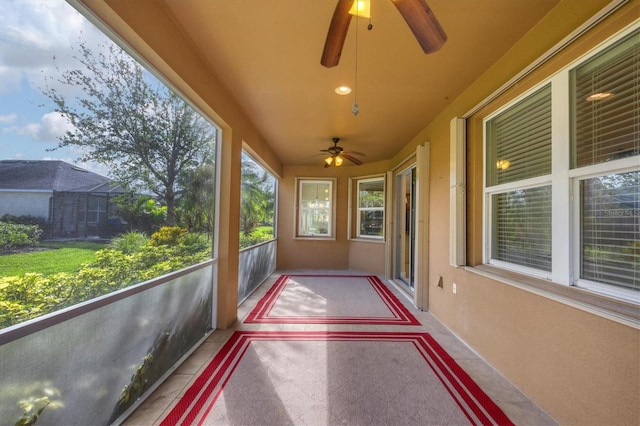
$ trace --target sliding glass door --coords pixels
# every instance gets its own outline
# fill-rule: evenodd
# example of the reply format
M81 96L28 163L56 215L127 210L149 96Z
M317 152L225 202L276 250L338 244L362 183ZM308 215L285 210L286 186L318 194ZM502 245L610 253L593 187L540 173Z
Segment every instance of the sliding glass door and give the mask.
M416 166L411 166L396 175L396 212L397 216L395 222L397 225L396 234L394 278L400 280L411 292L415 292L415 267L414 263L416 226Z

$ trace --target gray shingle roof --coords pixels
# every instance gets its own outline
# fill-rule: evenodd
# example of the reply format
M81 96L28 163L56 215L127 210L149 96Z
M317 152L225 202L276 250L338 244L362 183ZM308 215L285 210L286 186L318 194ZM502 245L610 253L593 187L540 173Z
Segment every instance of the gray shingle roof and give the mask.
M0 189L47 190L73 192L106 192L113 191L114 186L109 178L97 174L62 161L52 160L0 160Z

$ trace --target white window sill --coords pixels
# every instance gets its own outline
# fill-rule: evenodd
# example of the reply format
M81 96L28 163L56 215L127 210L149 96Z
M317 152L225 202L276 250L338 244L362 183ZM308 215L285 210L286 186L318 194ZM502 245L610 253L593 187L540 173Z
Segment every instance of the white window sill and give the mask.
M297 236L292 239L297 240L315 240L313 241L321 240L334 241L337 239L336 238L332 236L318 235L305 235L301 236Z
M350 239L350 241L357 242L373 243L378 244L384 244L385 242L384 238L375 238L355 237Z

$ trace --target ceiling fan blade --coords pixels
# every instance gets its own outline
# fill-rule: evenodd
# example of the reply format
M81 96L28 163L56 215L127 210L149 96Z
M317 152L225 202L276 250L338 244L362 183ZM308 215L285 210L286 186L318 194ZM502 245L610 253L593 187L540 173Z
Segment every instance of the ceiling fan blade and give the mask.
M327 35L321 60L321 64L328 68L338 65L348 30L352 15L348 14L354 0L339 0L334 11Z
M345 154L343 151L342 156L342 157L349 160L355 164L358 165L360 165L364 163L360 160L348 154Z
M343 149L342 154L349 154L362 156L366 156L365 154L357 151L345 150L344 151Z
M433 13L427 4L425 0L391 0L405 20L425 53L432 53L440 49L447 40L447 36Z

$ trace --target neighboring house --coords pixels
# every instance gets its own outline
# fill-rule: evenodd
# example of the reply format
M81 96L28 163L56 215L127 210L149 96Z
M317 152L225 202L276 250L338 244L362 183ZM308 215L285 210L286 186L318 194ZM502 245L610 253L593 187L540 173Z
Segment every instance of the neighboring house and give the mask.
M45 219L50 226L52 236L65 237L86 237L100 234L99 226L105 225L113 210L112 197L125 191L120 186L115 184L108 178L62 161L34 160L0 160L0 218L6 214L17 216L29 215Z

